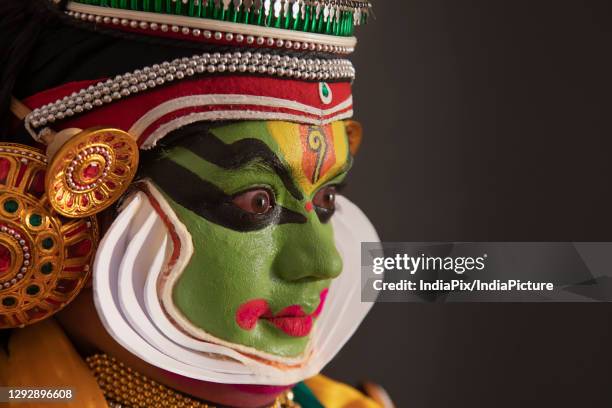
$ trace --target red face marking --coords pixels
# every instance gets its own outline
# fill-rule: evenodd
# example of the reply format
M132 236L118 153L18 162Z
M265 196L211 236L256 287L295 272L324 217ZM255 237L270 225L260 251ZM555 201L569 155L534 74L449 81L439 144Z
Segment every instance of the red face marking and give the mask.
M306 315L301 305L290 305L274 315L265 299L257 299L246 302L239 307L236 316L237 323L242 329L250 331L255 328L260 318L264 319L288 335L294 337L303 337L309 335L312 330L314 320L318 317L322 310L328 293L328 289L324 289L319 295L320 301L316 310L310 315Z
M332 134L331 125L322 126L315 126L301 125L300 130L303 151L302 168L305 175L312 184L316 184L336 162L336 158Z
M320 302L317 308L313 314L316 317L318 317L322 311L328 294L330 289L326 288L320 294Z
M313 203L310 201L305 204L305 209L307 212L311 212L312 211L314 207L313 208Z

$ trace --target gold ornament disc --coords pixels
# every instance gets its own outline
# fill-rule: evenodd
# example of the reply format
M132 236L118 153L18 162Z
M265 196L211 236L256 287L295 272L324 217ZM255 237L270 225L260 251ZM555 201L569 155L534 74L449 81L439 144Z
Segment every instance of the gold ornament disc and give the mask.
M73 137L63 145L55 155L50 165L45 184L49 197L49 201L55 210L66 217L75 218L89 216L99 213L115 203L126 190L135 176L138 167L139 153L138 146L132 137L127 133L117 129L99 128L85 130Z
M99 232L95 216L81 219L67 219L60 217L49 203L45 191L46 156L39 150L18 144L0 143L0 329L20 327L45 319L58 311L77 296L89 277L92 260L98 244Z

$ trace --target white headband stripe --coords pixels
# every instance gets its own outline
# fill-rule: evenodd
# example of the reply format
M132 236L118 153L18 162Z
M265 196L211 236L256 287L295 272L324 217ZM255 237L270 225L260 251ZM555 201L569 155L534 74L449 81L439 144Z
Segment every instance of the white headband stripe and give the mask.
M145 150L155 147L156 143L172 131L192 123L200 121L225 120L280 120L317 125L324 125L332 122L349 118L353 116L353 109L349 109L334 116L324 119L319 119L306 116L296 115L287 113L273 112L251 111L246 110L238 111L234 110L220 111L211 111L194 113L177 118L166 123L158 127L146 140L140 147Z

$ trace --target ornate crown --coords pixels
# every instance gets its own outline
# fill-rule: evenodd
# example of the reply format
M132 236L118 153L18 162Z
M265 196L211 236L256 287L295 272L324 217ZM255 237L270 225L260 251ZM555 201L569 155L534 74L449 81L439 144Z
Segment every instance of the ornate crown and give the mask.
M371 3L363 0L94 0L76 0L68 3L67 12L69 16L86 21L94 22L128 30L154 32L179 38L184 37L233 45L258 46L348 53L352 52L356 42L353 36L354 26L366 23L371 12Z

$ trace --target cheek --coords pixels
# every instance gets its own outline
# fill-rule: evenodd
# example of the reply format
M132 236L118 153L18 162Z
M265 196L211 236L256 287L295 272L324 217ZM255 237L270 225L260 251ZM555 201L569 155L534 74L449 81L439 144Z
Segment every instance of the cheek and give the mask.
M198 235L193 237L195 254L192 262L202 262L202 268L213 274L220 275L222 279L229 281L258 277L260 282L266 277L277 251L277 245L272 232L277 227L271 227L261 231L245 233L237 232L211 224L204 228L199 228Z
M276 244L273 234L274 226L258 232L243 233L230 230L211 223L198 217L185 217L184 221L193 237L194 253L187 267L177 282L174 293L178 305L192 304L197 300L200 306L190 308L198 310L203 314L213 314L222 312L227 316L233 315L237 307L245 301L257 297L267 297L274 289L274 283L271 277L271 265L276 254Z

